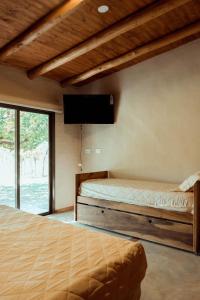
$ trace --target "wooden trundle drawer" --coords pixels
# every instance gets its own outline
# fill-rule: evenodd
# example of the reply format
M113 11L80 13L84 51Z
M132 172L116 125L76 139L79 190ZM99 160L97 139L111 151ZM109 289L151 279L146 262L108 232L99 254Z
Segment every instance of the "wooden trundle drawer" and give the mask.
M124 234L134 237L152 241L175 247L190 251L193 251L193 226L190 224L181 223L163 219L145 216L137 214L131 213L89 205L77 203L77 221L81 223L90 225L113 231Z

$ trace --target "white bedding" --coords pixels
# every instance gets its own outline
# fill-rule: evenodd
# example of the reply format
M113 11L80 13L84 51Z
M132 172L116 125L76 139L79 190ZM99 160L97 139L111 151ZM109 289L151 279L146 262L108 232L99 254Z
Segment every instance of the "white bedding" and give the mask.
M159 208L174 211L184 212L188 212L193 213L194 193L192 192L174 192L177 188L177 184L158 182L131 180L109 178L107 179L97 179L85 181L81 183L80 190L80 195L83 196L106 200L108 200L144 206Z

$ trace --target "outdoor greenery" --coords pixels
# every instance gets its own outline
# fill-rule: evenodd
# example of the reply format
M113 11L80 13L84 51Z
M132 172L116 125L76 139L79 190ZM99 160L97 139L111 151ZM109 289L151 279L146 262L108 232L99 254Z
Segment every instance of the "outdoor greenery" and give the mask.
M11 149L9 150L14 149L15 141L15 118L15 114L14 110L10 110L5 108L0 108L0 146L4 148Z
M21 149L25 151L29 150L33 150L37 148L37 146L45 141L48 141L48 116L44 114L21 112L20 115L20 145Z
M38 145L45 141L48 141L48 116L44 114L25 112L21 111L20 114L20 146L21 150L25 152L25 151L32 150L36 149ZM0 146L10 150L14 150L15 146L15 110L11 109L4 108L0 108Z

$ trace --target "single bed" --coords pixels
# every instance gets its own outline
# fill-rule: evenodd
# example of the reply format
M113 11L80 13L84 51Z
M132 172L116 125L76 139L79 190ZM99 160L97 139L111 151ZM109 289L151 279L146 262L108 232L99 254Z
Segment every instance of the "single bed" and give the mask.
M145 239L199 254L200 246L200 181L195 183L193 188L186 192L181 192L178 188L177 184L158 182L119 179L113 178L109 178L109 172L104 172L84 173L76 175L76 192L75 219L82 223L98 227L139 238Z
M42 300L140 300L140 286L141 282L144 277L147 265L144 250L140 243L130 241L91 231L87 229L78 227L49 219L46 217L37 216L4 206L0 206L0 299L13 300Z
M135 180L131 180L111 178L106 178L102 179L95 179L87 180L81 183L79 192L81 196L90 197L109 201L109 200L118 202L150 207L169 210L171 211L186 212L193 213L194 196L194 192L175 192L177 185L168 183L147 181Z

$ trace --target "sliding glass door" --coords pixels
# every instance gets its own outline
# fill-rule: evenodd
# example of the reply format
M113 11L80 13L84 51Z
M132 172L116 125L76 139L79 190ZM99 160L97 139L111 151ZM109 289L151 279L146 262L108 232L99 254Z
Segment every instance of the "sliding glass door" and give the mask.
M52 211L53 179L52 165L53 157L52 145L53 127L53 114L45 112L29 110L22 108L0 107L0 204L3 204L22 209L24 211L39 214L45 214Z

